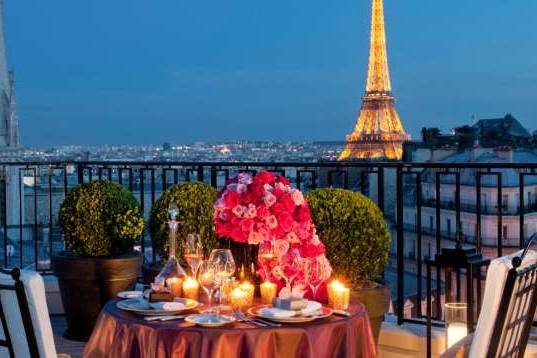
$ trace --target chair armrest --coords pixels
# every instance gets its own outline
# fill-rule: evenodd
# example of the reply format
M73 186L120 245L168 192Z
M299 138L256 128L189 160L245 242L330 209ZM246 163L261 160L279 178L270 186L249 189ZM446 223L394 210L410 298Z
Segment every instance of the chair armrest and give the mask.
M473 338L473 333L464 338L459 341L449 349L440 356L440 358L464 358L468 357Z

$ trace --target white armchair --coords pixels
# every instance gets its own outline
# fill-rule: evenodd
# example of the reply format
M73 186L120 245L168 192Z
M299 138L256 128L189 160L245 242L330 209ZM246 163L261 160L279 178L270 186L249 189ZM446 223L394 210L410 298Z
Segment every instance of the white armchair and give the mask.
M44 282L41 276L36 271L13 269L10 273L0 272L0 316L1 320L0 333L0 357L7 357L55 358L57 357L49 314L46 302Z
M493 357L523 357L535 311L537 300L537 252L528 249L529 245L526 249L513 254L495 259L490 264L487 274L482 308L474 334L465 338L442 355L443 358L456 357L484 358Z

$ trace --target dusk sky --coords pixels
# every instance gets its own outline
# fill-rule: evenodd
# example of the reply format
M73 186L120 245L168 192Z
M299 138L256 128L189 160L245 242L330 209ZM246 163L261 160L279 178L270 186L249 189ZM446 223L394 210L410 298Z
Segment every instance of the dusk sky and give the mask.
M24 146L48 146L62 144L159 144L165 141L176 143L243 139L298 140L341 140L354 127L365 85L369 40L370 0L304 1L276 0L270 1L98 0L84 1L62 0L4 0L8 64L16 71L21 140ZM530 129L537 129L537 0L471 0L437 1L425 0L384 0L389 60L396 105L406 130L416 139L422 126L438 126L446 130L478 118L498 117L510 112Z

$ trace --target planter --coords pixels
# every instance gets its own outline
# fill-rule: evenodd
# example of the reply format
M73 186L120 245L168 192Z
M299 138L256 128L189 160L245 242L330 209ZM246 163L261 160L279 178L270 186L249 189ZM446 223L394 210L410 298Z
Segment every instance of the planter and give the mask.
M390 291L389 286L380 283L376 283L372 287L362 288L354 290L352 294L353 299L360 301L365 306L370 320L374 338L375 338L375 343L378 343L378 340L381 326L384 318L384 314L389 310L390 296Z
M115 297L121 291L134 289L143 259L141 255L130 255L118 258L107 259L103 258L92 258L76 257L63 253L53 257L52 261L55 274L57 276L67 323L67 328L63 335L68 339L81 340L88 340L100 311L106 302Z
M142 276L144 285L148 286L152 283L153 283L155 278L160 272L164 266L162 262L158 261L160 262L148 263L144 263L142 266Z

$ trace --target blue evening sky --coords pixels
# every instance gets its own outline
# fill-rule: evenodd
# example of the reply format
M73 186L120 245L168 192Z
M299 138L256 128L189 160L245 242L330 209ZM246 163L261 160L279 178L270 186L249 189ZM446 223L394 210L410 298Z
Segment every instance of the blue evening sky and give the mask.
M74 1L70 0L4 0L9 65L16 70L22 144L30 146L78 143L83 144L115 143L122 144L205 141L236 139L309 140L341 140L354 126L365 84L370 18L370 0L277 0L267 1L245 0L111 0ZM501 116L510 111L526 126L537 130L537 0L471 0L435 1L429 0L385 0L389 59L397 107L406 129L416 138L422 126L437 126L446 129L471 121L473 114L477 118Z

